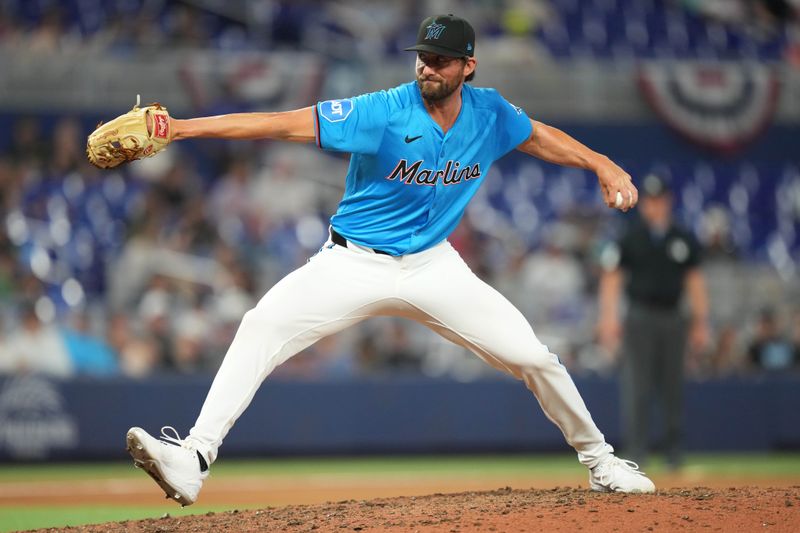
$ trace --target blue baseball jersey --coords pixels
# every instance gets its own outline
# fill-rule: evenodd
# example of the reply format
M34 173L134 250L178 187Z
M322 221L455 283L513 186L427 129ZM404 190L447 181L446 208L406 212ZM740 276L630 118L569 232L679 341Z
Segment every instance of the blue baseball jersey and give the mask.
M533 125L523 110L510 104L495 90L463 85L461 110L453 126L445 134L425 109L417 83L412 81L389 90L370 93L348 99L319 102L315 108L316 142L323 149L351 153L344 195L330 224L336 231L352 242L398 255L420 252L446 239L459 223L467 205L485 178L491 164L530 137Z

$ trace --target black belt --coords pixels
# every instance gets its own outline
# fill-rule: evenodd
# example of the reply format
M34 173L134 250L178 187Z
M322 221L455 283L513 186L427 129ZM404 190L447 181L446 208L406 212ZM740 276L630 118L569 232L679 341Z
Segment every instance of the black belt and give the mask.
M334 244L347 248L347 240L341 235L332 228L334 227L330 227L331 239ZM385 251L373 248L372 250L377 254L387 255L391 255L390 253Z
M679 307L680 302L647 301L630 298L630 305L653 311L662 312L675 312Z

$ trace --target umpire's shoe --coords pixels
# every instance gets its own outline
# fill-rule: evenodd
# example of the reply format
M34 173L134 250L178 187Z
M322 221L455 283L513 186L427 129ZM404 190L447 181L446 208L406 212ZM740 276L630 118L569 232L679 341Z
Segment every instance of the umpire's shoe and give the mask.
M176 430L168 425L161 429L160 440L153 437L141 428L133 427L127 433L127 449L134 461L134 466L144 469L166 493L167 497L175 500L183 506L191 505L195 502L204 481L208 475L208 467L204 460L192 446L180 438ZM167 434L169 430L175 437Z
M606 458L602 459L600 463L590 470L589 486L593 491L608 492L641 493L651 493L655 491L655 487L652 481L648 478L638 469L638 465L634 462L618 458L610 453Z

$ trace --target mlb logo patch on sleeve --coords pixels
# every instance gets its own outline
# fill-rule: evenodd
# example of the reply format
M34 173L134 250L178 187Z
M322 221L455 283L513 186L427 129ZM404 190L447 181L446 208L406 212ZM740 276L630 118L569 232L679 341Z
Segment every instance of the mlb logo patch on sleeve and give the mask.
M355 103L350 99L344 99L342 100L332 100L321 102L319 106L319 111L320 115L330 122L339 122L345 120L351 113Z

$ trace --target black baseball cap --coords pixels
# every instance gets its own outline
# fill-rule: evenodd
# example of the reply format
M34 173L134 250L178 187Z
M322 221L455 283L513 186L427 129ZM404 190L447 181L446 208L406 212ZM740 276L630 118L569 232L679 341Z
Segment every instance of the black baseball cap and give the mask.
M404 50L408 51L427 52L450 57L470 57L474 56L475 38L474 28L467 21L451 14L446 15L437 15L427 18L421 23L418 33L417 44Z

